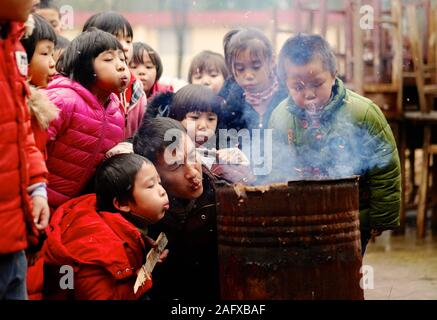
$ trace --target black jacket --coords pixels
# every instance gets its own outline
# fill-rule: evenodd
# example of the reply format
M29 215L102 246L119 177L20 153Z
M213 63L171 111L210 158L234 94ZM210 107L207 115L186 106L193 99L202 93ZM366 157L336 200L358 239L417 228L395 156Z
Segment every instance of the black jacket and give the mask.
M165 232L169 240L168 246L169 254L165 262L154 270L153 277L153 286L150 292L150 298L159 300L180 299L190 299L213 300L219 299L219 281L216 206L214 183L218 179L209 170L203 167L203 194L197 199L183 204L177 199L170 199L171 206L161 221L150 227L149 234L155 239L160 232Z

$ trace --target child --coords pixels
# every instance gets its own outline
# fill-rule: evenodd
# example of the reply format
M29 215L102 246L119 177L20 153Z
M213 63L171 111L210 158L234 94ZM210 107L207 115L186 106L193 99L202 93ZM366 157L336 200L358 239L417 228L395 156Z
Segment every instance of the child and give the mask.
M36 145L43 154L45 159L47 158L47 152L46 148L47 140L47 130L49 123L57 117L59 111L54 104L50 102L45 94L42 90L36 88L45 88L55 75L55 63L53 56L57 37L53 29L47 21L36 14L29 16L33 24L33 29L32 34L24 37L21 42L26 51L29 63L28 68L28 77L30 85L31 93L28 103L31 115L32 130L34 134Z
M400 163L395 141L391 130L381 110L371 101L345 88L343 83L336 75L336 64L335 57L329 45L320 35L299 35L287 40L280 52L279 63L280 78L286 83L290 96L278 105L271 117L270 125L274 130L277 142L283 142L295 154L287 160L290 168L293 163L304 174L332 176L360 175L360 225L363 254L372 231L377 234L384 230L396 228L399 224L399 215L401 191Z
M214 93L218 94L222 87L225 81L228 77L229 73L223 56L217 53L207 50L205 50L196 55L193 59L190 65L188 73L188 82L191 84L199 84L207 86L211 88L214 92Z
M145 118L143 124L134 138L134 152L149 158L155 165L170 199L170 209L159 223L151 229L154 238L161 231L165 232L169 240L168 246L170 253L166 261L154 275L154 287L151 292L151 297L158 299L168 299L172 298L185 299L193 298L202 299L217 299L219 295L218 256L215 199L213 183L217 178L201 165L200 159L197 157L194 144L186 133L180 122L169 118L160 117L151 119ZM167 140L163 138L170 134Z
M221 114L221 100L210 88L200 85L190 84L182 88L174 94L169 94L157 96L149 105L146 113L147 117L157 117L155 116L168 117L180 121L186 130L189 136L195 144L201 158L202 164L214 173L227 180L233 182L239 182L248 181L250 176L250 169L248 160L242 152L237 148L225 148L217 150L216 132L217 124Z
M169 86L158 83L159 78L160 79L163 72L163 66L160 57L156 51L147 44L140 42L136 42L133 46L133 56L129 64L131 70L137 78L142 82L145 93L148 99L153 98L157 93L173 92L173 87L169 85Z
M130 72L130 80L126 89L122 92L118 93L122 106L122 110L125 116L125 131L124 138L131 138L135 133L141 124L145 111L147 100L141 81L136 79L136 78L132 72ZM133 50L133 45L132 41L133 37L133 31L129 22L121 15L115 12L101 12L90 17L85 23L83 30L84 32L92 28L96 28L107 32L113 35L122 45L126 58L128 66L132 58Z
M0 17L0 89L2 100L0 111L0 152L1 162L0 179L1 183L0 192L0 300L8 299L23 300L27 298L26 289L26 275L27 263L24 250L29 246L33 245L39 230L44 230L48 224L49 216L46 193L47 171L42 155L36 147L31 128L30 118L26 104L26 99L28 92L26 81L27 73L27 58L19 40L24 30L24 24L32 8L32 0L3 0L1 4Z
M224 111L219 127L229 129L233 128L238 131L242 129L258 129L267 128L271 113L278 103L284 99L287 95L286 89L278 83L275 71L275 64L272 46L270 42L262 32L256 29L248 28L250 29L233 30L226 34L224 38L224 50L226 63L231 76L225 83L218 95L225 99L227 107Z
M128 300L139 299L151 286L151 280L146 281L135 295L134 288L137 272L145 262L147 250L142 235L147 233L148 226L161 220L169 206L167 194L161 184L160 178L153 164L147 159L135 154L121 154L104 161L96 172L96 194L89 194L68 201L55 212L50 223L51 228L43 250L46 267L45 284L47 299L98 300ZM64 290L60 288L60 268L63 264L74 267L74 290Z
M129 74L122 47L118 41L110 34L99 30L94 30L80 35L74 39L58 61L57 68L60 75L50 83L47 89L47 94L50 100L61 110L58 118L51 122L48 132L49 136L47 165L50 173L49 201L51 208L55 209L66 201L81 194L83 189L93 175L97 166L101 163L107 151L123 140L124 122L124 117L119 107L120 103L118 98L114 92L122 92L129 83Z
M59 9L56 5L54 5L52 0L41 0L40 3L35 6L35 13L41 16L48 21L53 28L56 34L58 35L62 32L61 15Z

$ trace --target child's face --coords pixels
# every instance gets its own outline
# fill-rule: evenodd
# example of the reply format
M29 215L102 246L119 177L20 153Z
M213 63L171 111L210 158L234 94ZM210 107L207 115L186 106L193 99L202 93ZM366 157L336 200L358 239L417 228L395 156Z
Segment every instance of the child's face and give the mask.
M157 222L164 216L165 211L169 209L169 202L167 194L165 190L161 184L161 180L154 166L144 162L144 164L138 172L135 179L135 183L133 191L133 197L134 201L127 201L131 212L144 217L153 223Z
M254 56L250 54L250 49L245 50L240 52L236 57L234 64L234 77L238 84L246 91L255 93L259 92L268 88L271 83L271 77L273 65L272 61L263 60Z
M193 74L191 79L190 79L192 84L198 84L206 86L211 88L214 92L214 93L218 94L223 85L225 80L224 79L223 75L220 71L215 68L207 70L203 70L202 72L197 72Z
M55 61L53 56L54 52L54 43L49 40L40 40L37 44L33 55L29 65L28 76L29 74L30 83L35 86L43 88L47 86L52 79L56 72L55 67Z
M148 93L151 89L155 82L157 73L156 67L151 60L149 54L146 52L144 52L143 59L143 64L136 65L132 63L128 64L130 68L138 79L142 82L145 92Z
M118 93L122 92L127 86L130 80L130 74L126 63L124 53L120 50L106 50L97 56L94 62L94 71L96 75L96 80L93 85L95 89L101 92L112 93L110 92Z
M322 61L319 59L313 59L312 61L304 65L296 65L287 60L285 61L284 65L287 77L286 82L290 96L299 107L312 111L322 109L328 102L331 96L332 88L335 82L335 77L323 67Z
M0 23L6 21L17 21L22 22L26 21L32 9L33 5L33 0L4 0L1 2L0 19Z
M215 113L211 112L190 112L186 114L184 121L182 119L182 124L187 130L188 134L193 141L195 141L196 147L198 147L206 142L210 138L214 135L216 130L218 117Z
M62 28L59 14L55 9L49 8L41 8L43 9L39 9L35 10L36 13L40 15L51 24L56 33L56 34L60 34Z
M123 48L123 50L126 56L127 61L125 62L129 63L130 59L131 60L133 52L133 46L132 37L128 36L127 33L128 32L120 32L116 37L116 38L121 44Z
M202 174L202 169L200 160L196 153L194 144L186 134L182 134L182 138L174 152L164 152L158 156L156 167L162 179L163 185L167 192L176 198L192 200L198 198L203 193ZM166 149L171 151L170 146Z

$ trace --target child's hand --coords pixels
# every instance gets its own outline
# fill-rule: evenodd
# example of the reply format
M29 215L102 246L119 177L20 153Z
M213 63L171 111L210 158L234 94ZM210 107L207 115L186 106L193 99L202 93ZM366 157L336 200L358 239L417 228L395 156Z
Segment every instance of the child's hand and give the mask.
M120 143L119 143L111 149L110 150L106 152L105 157L108 158L118 154L130 153L134 153L133 148L133 144L129 142L122 142Z
M165 262L166 259L168 255L169 251L168 249L165 249L160 256L157 262L159 264L163 264L161 263Z
M43 197L39 196L36 196L32 197L32 214L36 228L40 231L44 230L47 226L49 221L50 214L50 210L48 204L47 199Z
M211 168L211 172L220 177L232 183L237 183L250 184L254 182L255 178L253 175L249 166L240 165L236 165L222 164L224 165L217 164L213 164Z
M234 164L238 165L249 166L250 165L249 161L246 156L240 149L236 148L225 148L227 149L223 149L217 150L218 159L220 164Z
M151 247L151 248L155 248L159 245L153 239L147 236L143 236L143 238L145 242L145 244ZM163 263L166 259L168 255L169 251L168 249L165 249L161 254L158 259L157 262L159 264Z

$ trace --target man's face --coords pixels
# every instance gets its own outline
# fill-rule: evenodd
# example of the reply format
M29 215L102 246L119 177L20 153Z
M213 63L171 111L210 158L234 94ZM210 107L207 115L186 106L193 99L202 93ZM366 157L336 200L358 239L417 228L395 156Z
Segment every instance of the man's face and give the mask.
M169 194L177 198L193 200L199 197L203 193L202 174L202 169L200 160L196 153L194 144L187 134L183 134L176 148L172 150L167 146L167 152L161 153L158 157L156 167L161 178L163 186Z

